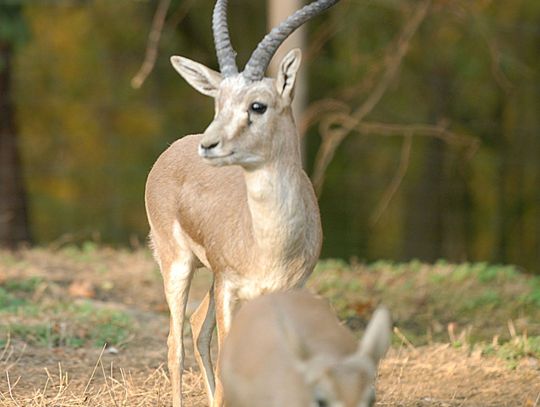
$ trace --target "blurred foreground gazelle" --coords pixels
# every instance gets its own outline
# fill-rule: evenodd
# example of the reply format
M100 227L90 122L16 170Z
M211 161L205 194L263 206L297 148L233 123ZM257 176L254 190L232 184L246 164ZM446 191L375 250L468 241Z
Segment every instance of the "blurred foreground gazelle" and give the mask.
M348 329L341 325L325 301L303 291L290 291L270 294L260 297L245 304L235 317L222 351L221 370L226 406L232 407L367 407L373 404L375 399L374 385L379 361L387 351L391 340L391 318L387 309L380 307L376 310L359 344Z

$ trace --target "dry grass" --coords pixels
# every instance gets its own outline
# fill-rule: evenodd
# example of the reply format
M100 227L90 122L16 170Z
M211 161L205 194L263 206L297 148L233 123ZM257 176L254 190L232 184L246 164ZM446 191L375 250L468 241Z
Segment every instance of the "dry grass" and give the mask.
M411 349L404 347L392 350L381 365L377 389L378 399L377 406L519 406L536 407L540 405L540 372L532 366L522 365L516 369L510 369L498 359L481 357L479 353L472 354L445 344ZM60 362L55 369L43 368L40 386L32 380L33 386L25 386L25 377L11 375L9 368L4 369L6 382L0 390L0 406L70 406L170 406L170 388L166 370L161 366L153 370L143 371L117 367L111 362L105 363L101 354L94 366L86 366L87 370L76 369L75 374L63 368ZM200 376L189 369L184 376L184 393L187 406L204 406L206 400Z
M480 351L471 353L467 350L454 348L447 344L441 344L409 349L393 350L381 364L378 386L378 406L490 406L522 406L535 407L540 406L540 373L537 362L529 364L525 359L517 369L511 369L499 359L482 357Z
M511 273L508 281L495 278L480 282L482 288L500 286L498 302L477 303L470 314L445 309L456 297L455 288L473 295L479 284L476 274L456 276L447 266L429 267L412 265L398 269L390 266L335 266L326 262L310 282L312 288L332 298L337 309L343 313L352 327L360 328L377 302L387 302L399 317L394 347L381 365L378 386L378 406L517 406L540 407L540 363L521 329L528 328L531 335L538 328L535 311L530 311L530 304L507 304L506 293L526 292L531 280ZM95 307L112 307L127 313L135 321L128 340L117 347L97 348L88 342L72 347L32 343L0 331L0 406L170 406L170 387L165 367L168 318L162 292L161 279L154 263L147 251L121 251L87 245L81 249L69 247L58 250L34 249L12 254L0 251L0 287L24 287L28 279L39 278L39 283L18 294L33 304L58 301L77 302L82 296ZM186 406L205 406L206 399L197 370L188 370L184 377ZM503 329L512 342L471 343L469 332L461 323L469 317L470 323L491 333ZM209 284L209 274L202 273L195 279L190 309L194 306ZM437 324L441 326L445 344L417 339ZM11 310L8 314L0 309L0 325L7 320L24 324L26 316L21 311ZM186 332L187 366L194 369L189 332ZM507 324L507 318L520 322ZM48 318L43 311L39 318Z
M37 407L54 406L78 407L83 406L170 406L170 383L166 371L161 364L155 369L135 367L119 367L107 354L105 348L101 349L93 366L84 358L77 360L59 360L56 366L27 366L34 359L40 359L39 351L31 355L26 353L27 349L17 347L8 342L2 351L0 365L4 374L4 381L0 389L0 406L33 406ZM184 384L187 406L202 406L206 398L200 376L190 369L184 375Z

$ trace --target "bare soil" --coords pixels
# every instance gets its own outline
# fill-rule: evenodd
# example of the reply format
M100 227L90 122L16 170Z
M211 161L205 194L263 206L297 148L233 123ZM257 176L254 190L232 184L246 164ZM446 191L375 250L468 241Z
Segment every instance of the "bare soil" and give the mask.
M40 277L60 291L56 293L77 302L81 296L96 303L120 309L130 314L136 322L133 336L119 348L99 349L91 346L74 349L65 347L53 348L27 345L16 338L10 339L0 352L0 406L170 406L170 392L166 366L166 341L168 329L167 308L163 297L160 276L152 259L146 250L122 251L107 249L81 251L33 249L16 254L0 253L0 281L33 277ZM511 368L508 363L493 356L486 356L466 346L456 348L448 343L435 343L420 347L412 346L404 337L402 343L394 347L381 364L377 386L378 406L540 406L540 365L535 357L525 357ZM201 381L193 360L189 329L186 329L187 363L189 368L184 377L186 406L205 406L206 400ZM209 272L201 271L194 280L189 310L194 308L211 282Z

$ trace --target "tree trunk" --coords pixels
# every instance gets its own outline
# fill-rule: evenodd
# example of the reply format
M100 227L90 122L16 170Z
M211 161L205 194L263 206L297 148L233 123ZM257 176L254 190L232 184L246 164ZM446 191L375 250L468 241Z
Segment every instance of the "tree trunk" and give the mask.
M30 241L27 204L18 145L17 130L15 119L15 112L11 89L13 48L9 42L0 42L0 246L11 248L15 248L21 243Z
M443 174L444 145L442 141L437 139L426 140L423 155L423 168L419 179L408 198L408 210L407 208L404 247L404 258L409 259L418 259L431 262L439 259L442 255L443 238L442 234L443 224L441 205Z
M408 207L406 215L406 221L404 247L404 257L408 259L414 258L432 262L444 256L444 218L443 214L446 208L446 201L447 187L444 175L444 166L446 145L442 140L436 139L425 140L423 152L423 167L416 185L412 186L411 194L408 198ZM444 68L439 67L434 69L427 79L431 98L430 122L436 123L442 118L447 117L448 105L447 97L450 93L450 86L448 74Z
M297 0L268 0L268 22L269 30L278 25L296 11L304 6L304 2ZM280 65L282 58L292 49L299 48L305 53L305 27L300 27L283 43L276 53L270 64L270 73L274 78ZM306 107L307 95L307 73L305 67L303 63L296 78L295 93L293 104L293 111L295 119L298 121ZM305 142L301 142L302 154L305 163Z

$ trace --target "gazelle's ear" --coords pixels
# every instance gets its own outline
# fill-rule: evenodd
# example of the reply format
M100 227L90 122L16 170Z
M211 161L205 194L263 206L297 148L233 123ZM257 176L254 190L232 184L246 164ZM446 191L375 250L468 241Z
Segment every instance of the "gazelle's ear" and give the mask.
M208 96L216 97L219 85L222 79L221 74L213 70L212 70L201 64L180 56L171 56L171 62L176 71L194 88L201 93Z
M294 96L294 88L296 76L300 66L301 60L301 50L297 48L290 51L283 59L280 65L276 80L277 92L289 103L291 103Z
M364 335L360 343L356 354L360 357L367 356L376 365L385 354L389 347L391 342L392 330L392 323L389 311L383 307L378 307L367 327Z

